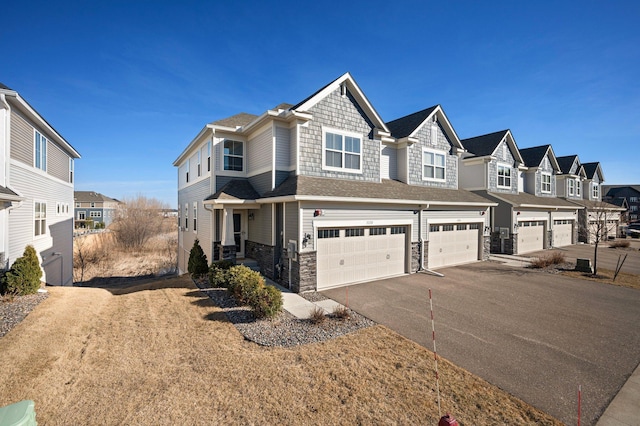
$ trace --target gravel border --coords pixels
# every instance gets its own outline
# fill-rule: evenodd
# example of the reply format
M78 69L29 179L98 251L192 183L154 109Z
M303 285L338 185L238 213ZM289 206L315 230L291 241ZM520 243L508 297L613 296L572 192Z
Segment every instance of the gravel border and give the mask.
M48 292L40 292L34 294L22 296L17 296L10 302L4 300L0 302L0 338L7 334L12 329L16 326L40 303L48 297Z
M310 319L299 319L284 310L273 319L256 319L249 307L237 305L234 299L230 296L225 288L211 288L207 280L195 281L196 286L223 310L229 320L240 332L246 339L263 346L276 347L289 347L326 341L376 324L375 322L351 310L349 319L342 319L328 315L325 321L319 324L314 324ZM317 293L300 294L308 300L315 301L326 300L326 297Z

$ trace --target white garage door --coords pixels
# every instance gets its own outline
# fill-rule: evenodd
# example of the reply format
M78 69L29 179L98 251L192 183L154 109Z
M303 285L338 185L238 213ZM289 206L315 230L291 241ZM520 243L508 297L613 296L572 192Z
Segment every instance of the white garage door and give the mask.
M317 290L358 282L373 280L405 273L407 226L388 226L386 227L330 228L323 228L318 230L317 241Z
M560 247L567 246L572 244L573 224L573 220L554 220L553 237L553 247Z
M430 269L441 267L473 262L478 260L479 240L479 223L472 223L470 224L433 224L429 226L428 267Z
M518 235L518 254L542 250L544 249L544 221L523 221L519 222Z

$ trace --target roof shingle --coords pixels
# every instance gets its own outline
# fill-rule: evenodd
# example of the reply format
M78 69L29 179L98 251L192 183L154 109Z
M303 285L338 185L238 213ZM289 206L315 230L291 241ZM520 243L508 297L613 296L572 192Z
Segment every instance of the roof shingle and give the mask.
M504 138L509 129L488 134L461 140L463 147L469 152L478 157L481 157L491 155L495 150L499 144Z

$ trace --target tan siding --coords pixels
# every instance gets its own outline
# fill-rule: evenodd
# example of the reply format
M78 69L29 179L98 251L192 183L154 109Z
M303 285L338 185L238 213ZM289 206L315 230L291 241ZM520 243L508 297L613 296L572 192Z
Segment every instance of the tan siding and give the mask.
M12 110L11 117L11 148L10 157L31 166L34 166L34 155L33 151L34 147L34 137L33 126L20 114Z
M280 170L289 170L291 162L290 155L291 153L289 145L290 145L290 129L281 127L276 127L276 168Z
M264 173L265 169L271 169L273 153L272 152L272 138L273 132L271 127L270 127L258 135L247 144L245 145L247 150L246 156L248 159L246 169L249 175L253 175L255 173Z
M267 245L272 245L272 204L263 204L260 209L254 211L254 220L248 220L248 240Z
M285 204L285 242L292 240L298 241L298 245L300 237L298 231L299 221L299 209L298 202L290 202Z
M69 182L69 156L58 146L50 141L48 141L47 148L47 158L48 162L47 167L47 172L53 176L66 182Z
M195 239L197 237L201 246L207 257L208 262L211 263L212 259L212 242L211 237L212 213L204 208L203 202L205 198L209 196L209 178L206 178L178 191L178 208L180 211L181 222L179 226L184 227L184 208L186 203L190 204L188 213L189 223L188 230L184 231L180 231L182 238L183 246L178 249L184 253L186 251L188 261L188 254L192 247ZM193 232L193 203L197 201L198 205L197 232ZM187 264L182 264L183 256L178 259L181 263L179 266L182 271L187 271Z

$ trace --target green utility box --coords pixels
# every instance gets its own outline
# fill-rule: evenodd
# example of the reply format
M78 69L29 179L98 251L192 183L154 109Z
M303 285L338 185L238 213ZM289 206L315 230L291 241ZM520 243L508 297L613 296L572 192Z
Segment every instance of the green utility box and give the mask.
M0 426L37 426L34 400L25 400L0 408Z

